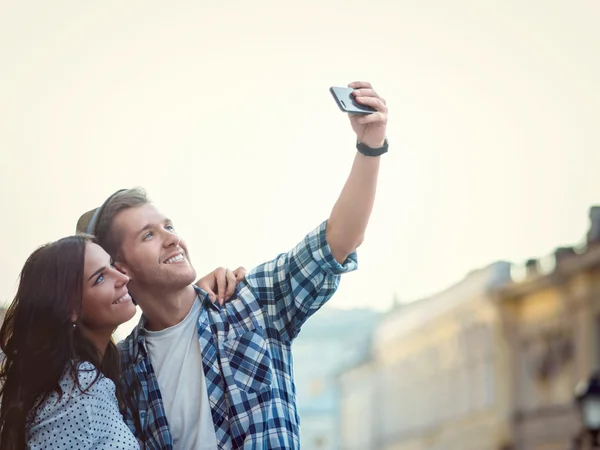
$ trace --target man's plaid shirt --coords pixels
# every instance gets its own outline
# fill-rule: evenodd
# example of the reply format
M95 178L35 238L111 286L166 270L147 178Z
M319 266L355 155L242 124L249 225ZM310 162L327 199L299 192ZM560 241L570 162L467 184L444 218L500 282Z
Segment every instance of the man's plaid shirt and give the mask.
M357 269L356 253L351 254L342 266L335 260L326 241L325 221L292 250L250 271L245 280L238 285L235 299L220 307L212 303L203 291L197 290L203 306L198 325L198 332L208 393L219 449L299 449L299 419L296 406L296 392L293 376L291 344L304 322L332 296L338 287L341 274ZM119 344L127 399L125 420L145 449L172 449L173 445L157 379L148 356L143 329L145 320L142 316L140 323L126 339Z

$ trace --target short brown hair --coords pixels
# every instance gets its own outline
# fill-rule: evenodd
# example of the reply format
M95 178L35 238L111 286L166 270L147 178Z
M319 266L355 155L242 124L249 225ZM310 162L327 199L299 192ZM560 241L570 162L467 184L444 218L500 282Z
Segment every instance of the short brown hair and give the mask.
M113 259L117 259L120 255L122 240L120 230L114 230L112 226L115 218L121 211L151 203L144 189L140 187L128 188L116 192L107 199L102 206L88 212L81 216L77 224L77 231L80 232L93 234L98 242Z

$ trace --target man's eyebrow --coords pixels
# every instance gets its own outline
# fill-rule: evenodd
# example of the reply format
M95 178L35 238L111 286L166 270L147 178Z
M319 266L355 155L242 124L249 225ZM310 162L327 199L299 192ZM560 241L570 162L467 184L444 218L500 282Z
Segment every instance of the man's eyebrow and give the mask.
M141 234L141 233L150 229L154 227L154 225L150 223L147 223L146 225L139 230L136 234L137 235Z
M136 235L138 235L145 231L149 230L155 227L157 225L150 223L148 223L138 231ZM172 223L171 219L167 218L165 218L161 221L165 224L172 224Z

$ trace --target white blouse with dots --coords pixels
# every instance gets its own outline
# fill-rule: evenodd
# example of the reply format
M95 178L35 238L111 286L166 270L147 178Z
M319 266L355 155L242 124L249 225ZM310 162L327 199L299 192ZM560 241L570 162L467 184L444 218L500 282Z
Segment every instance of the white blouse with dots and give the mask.
M59 401L56 393L52 394L40 408L36 416L27 424L27 445L29 450L83 450L87 449L102 450L116 449L129 450L139 450L138 442L124 422L118 407L114 383L108 378L100 376L92 386L91 384L96 377L96 369L91 363L86 362L79 364L78 379L83 392L79 389L70 373L65 374L60 382L63 394Z

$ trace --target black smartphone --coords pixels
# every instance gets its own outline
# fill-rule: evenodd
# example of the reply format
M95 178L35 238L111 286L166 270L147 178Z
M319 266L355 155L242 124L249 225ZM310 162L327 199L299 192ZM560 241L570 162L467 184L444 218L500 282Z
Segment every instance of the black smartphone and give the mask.
M345 87L330 87L330 91L341 111L352 114L370 114L377 111L375 109L369 106L363 105L357 102L353 94L354 89Z

